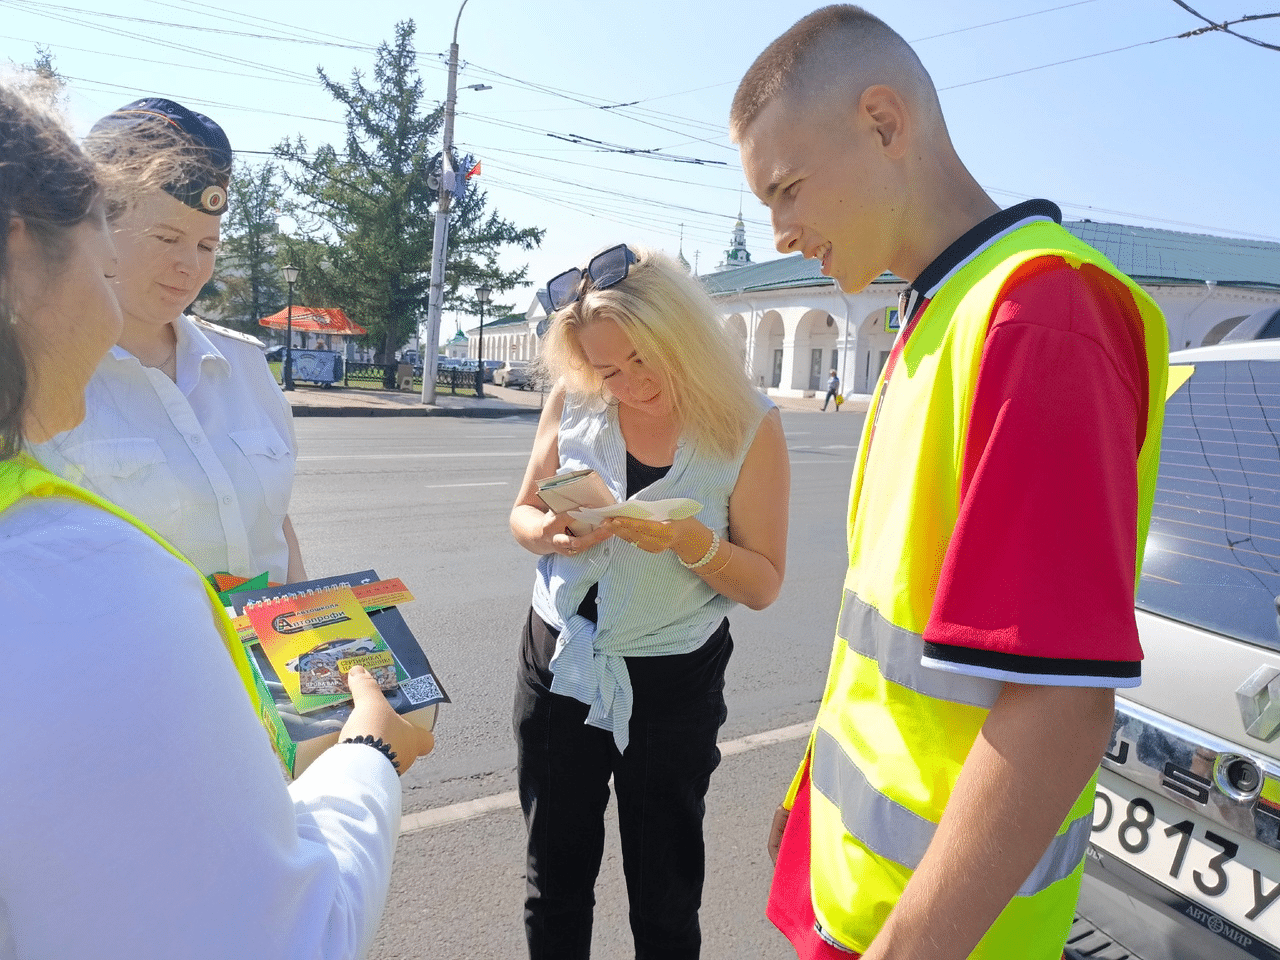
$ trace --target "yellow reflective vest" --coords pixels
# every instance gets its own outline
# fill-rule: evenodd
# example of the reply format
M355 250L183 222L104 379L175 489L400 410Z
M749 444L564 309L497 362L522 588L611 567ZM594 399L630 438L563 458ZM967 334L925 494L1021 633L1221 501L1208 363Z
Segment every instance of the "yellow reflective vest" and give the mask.
M110 502L51 473L27 454L20 455L0 462L0 513L25 497L61 497L80 501L107 511L144 532L169 553L190 567L205 586L211 606L211 615L256 711L260 714L264 691L249 664L244 647L214 590L204 577L188 560L163 538L140 521Z
M1040 256L1060 257L1075 269L1089 263L1125 281L1144 327L1150 393L1145 441L1139 455L1138 544L1146 539L1158 464L1168 352L1166 324L1155 302L1096 251L1053 222L1035 222L995 241L948 279L917 320L892 372L892 389L886 394L883 376L873 398L852 483L849 526L850 560L829 675L806 759L811 779L811 886L814 912L826 935L860 953L868 948L930 844L969 751L1001 689L1000 681L929 669L921 664L925 631L960 505L961 475L970 414L989 320L1003 286L1023 263ZM1034 871L970 956L984 960L1059 960L1077 899L1091 824L1095 777L1086 787ZM801 781L803 766L785 803L789 808ZM873 430L875 454L868 458Z

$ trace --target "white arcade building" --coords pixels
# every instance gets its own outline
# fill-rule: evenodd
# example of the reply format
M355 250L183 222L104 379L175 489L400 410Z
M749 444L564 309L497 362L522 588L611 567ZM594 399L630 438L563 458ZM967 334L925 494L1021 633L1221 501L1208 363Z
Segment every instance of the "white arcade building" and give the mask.
M906 283L887 273L859 293L846 294L820 273L819 264L796 255L754 264L745 248L745 232L740 218L720 270L700 277L738 341L744 367L758 387L776 396L803 396L824 391L828 370L837 369L845 394L870 393L889 354L898 326L897 301ZM1063 223L1071 233L1100 250L1120 269L1135 279L1161 307L1168 321L1171 350L1217 342L1243 318L1267 306L1280 306L1280 242L1230 238L1084 220ZM485 323L484 357L492 359L534 359L538 353L540 328L547 315L536 296L528 311ZM477 355L476 329L467 330L468 356Z

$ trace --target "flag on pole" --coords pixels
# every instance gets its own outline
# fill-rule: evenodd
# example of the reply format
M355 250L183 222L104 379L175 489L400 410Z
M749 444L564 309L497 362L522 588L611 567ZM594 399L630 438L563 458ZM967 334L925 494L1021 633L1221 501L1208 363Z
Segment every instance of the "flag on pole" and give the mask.
M469 180L473 176L481 175L481 162L477 161L473 167L465 174L465 179Z

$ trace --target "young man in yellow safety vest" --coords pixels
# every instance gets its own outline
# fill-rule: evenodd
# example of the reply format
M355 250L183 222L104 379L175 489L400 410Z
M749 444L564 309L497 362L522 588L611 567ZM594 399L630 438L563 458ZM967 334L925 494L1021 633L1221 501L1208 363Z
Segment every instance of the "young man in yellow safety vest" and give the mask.
M771 848L777 861L768 914L806 958L1059 959L1078 893L1090 828L1096 769L1112 732L1114 689L1139 683L1141 654L1133 610L1138 565L1154 495L1167 365L1167 332L1160 311L1138 286L1061 227L1058 207L1041 199L1001 211L954 153L929 74L899 35L858 7L833 5L807 16L767 48L743 78L730 119L750 187L771 210L778 250L822 259L822 270L848 292L861 290L886 270L911 282L900 305L902 329L875 392L855 467L849 514L849 566L826 690L803 763L775 819Z

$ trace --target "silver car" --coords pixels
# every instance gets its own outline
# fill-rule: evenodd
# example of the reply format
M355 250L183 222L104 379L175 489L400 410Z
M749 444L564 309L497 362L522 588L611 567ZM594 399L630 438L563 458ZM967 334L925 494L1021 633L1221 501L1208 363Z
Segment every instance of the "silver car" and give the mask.
M493 382L498 386L526 389L532 385L533 381L532 371L528 361L514 360L507 360L493 371Z
M1276 601L1280 591L1280 340L1259 340L1179 351L1172 355L1159 480L1137 600L1137 618L1145 656L1142 686L1118 692L1114 735L1100 771L1091 844L1077 920L1066 956L1101 960L1280 959L1280 634Z

